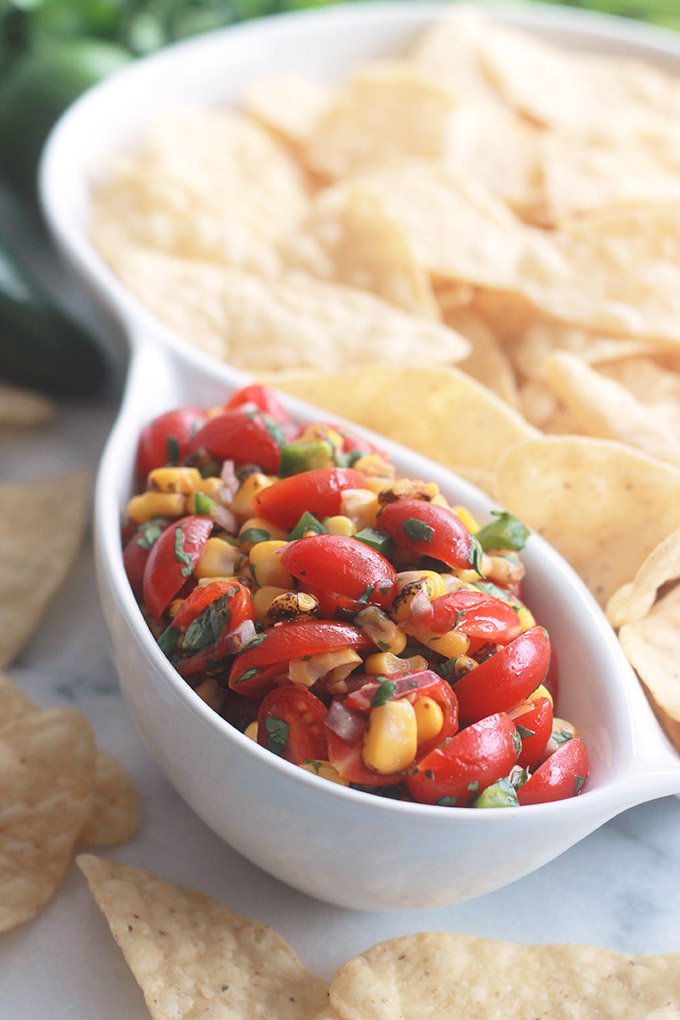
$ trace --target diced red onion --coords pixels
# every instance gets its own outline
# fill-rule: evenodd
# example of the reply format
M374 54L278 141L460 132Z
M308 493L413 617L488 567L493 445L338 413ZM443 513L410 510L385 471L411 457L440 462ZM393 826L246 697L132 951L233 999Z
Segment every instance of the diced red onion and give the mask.
M225 491L225 499L229 502L234 498L240 486L240 484L235 472L235 462L231 459L226 459L223 463L220 475Z
M231 655L236 654L256 636L256 630L253 621L249 620L245 620L240 624L224 639L223 648L224 655Z
M431 603L423 587L415 595L410 604L410 609L411 617L415 622L425 623L427 618L432 615L432 610Z
M340 701L334 700L330 707L325 720L325 725L344 741L351 744L355 742L362 736L366 724L365 717L358 712L348 708Z
M236 535L239 529L237 519L231 510L215 502L210 514L211 519L221 528L229 534Z

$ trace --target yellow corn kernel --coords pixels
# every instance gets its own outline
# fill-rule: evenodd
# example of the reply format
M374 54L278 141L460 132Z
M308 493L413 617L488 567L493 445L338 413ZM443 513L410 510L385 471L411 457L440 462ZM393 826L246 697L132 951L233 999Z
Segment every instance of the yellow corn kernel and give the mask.
M527 700L532 701L541 698L548 698L552 707L554 707L554 701L551 694L545 685L541 684L529 695Z
M357 530L352 520L348 517L340 515L326 518L322 521L330 534L351 537L355 535Z
M288 671L288 676L292 683L309 687L322 678L333 688L334 693L341 693L337 686L341 682L362 662L361 657L352 649L340 649L333 651L317 653L306 657L290 660Z
M263 621L271 604L277 596L287 593L288 589L281 587L266 585L255 590L253 597L256 621Z
M418 745L425 743L433 739L440 733L444 721L443 712L439 704L427 695L416 700L414 707L417 729L417 737Z
M436 505L445 507L450 510L450 504L446 497L440 492L432 498L431 502Z
M428 662L422 655L415 655L400 660L410 672L420 672L429 668Z
M228 506L237 517L241 517L245 520L251 517L255 514L255 509L253 503L253 498L263 489L272 484L272 480L267 476L259 472L255 472L246 478L240 486L233 500Z
M443 635L436 635L424 629L421 635L419 632L418 639L428 647L447 658L454 658L461 655L465 655L469 647L469 638L464 634L456 630L452 630Z
M434 482L426 482L414 479L402 478L395 482L384 492L380 502L384 504L391 502L397 499L420 499L426 501L432 501L435 496L439 494L439 486Z
M195 491L202 481L200 473L195 467L164 467L152 470L149 474L147 480L147 490L168 493L178 493L189 494Z
M396 596L390 609L390 616L397 622L402 622L411 619L411 604L420 591L424 591L427 596L429 584L431 590L435 590L430 579L417 576L415 580L406 582ZM406 572L402 572L398 577L407 573L420 574L420 571L410 571Z
M213 678L208 678L197 687L195 691L207 705L215 711L219 711L224 701L225 695L225 689Z
M256 544L261 541L278 540L282 540L286 539L288 532L266 521L262 518L256 517L251 517L244 522L240 528L238 537L240 547L247 552ZM262 532L266 536L254 534L247 534L250 532Z
M394 466L389 463L377 454L365 454L354 463L354 469L361 472L370 478L379 478L389 482L393 480L396 472Z
M412 704L404 698L394 701L389 701L382 705L371 710L362 748L362 759L367 768L384 775L405 769L414 759L417 752L417 726L415 710Z
M132 498L127 505L127 515L137 525L145 523L154 516L177 517L185 515L186 497L181 493L164 493L147 491Z
M480 525L472 513L465 505L458 504L451 507L452 510L456 515L468 529L473 534L480 530Z
M297 620L313 620L318 618L320 614L318 599L313 595L304 592L292 591L287 591L276 596L271 603L267 611L264 622L266 629L278 623L285 623Z
M366 476L365 481L365 488L377 494L382 492L391 487L393 479L379 476L374 477Z
M342 777L335 767L329 761L319 760L310 760L301 764L300 767L326 780L345 786L349 786L349 781Z
M245 728L244 735L252 740L257 743L258 729L258 725L257 721L253 721Z
M343 437L336 430L329 426L322 423L312 423L306 427L304 431L295 442L311 442L324 441L337 450L341 450L344 444Z
M368 527L377 527L377 515L380 508L377 495L368 489L347 489L342 492L340 506L341 514L350 518L358 531Z
M386 613L375 606L368 606L357 614L354 621L356 625L360 627L382 651L397 655L406 647L407 639L405 635L389 617Z
M250 551L250 567L251 573L258 587L269 586L275 586L288 589L293 588L294 582L292 574L283 566L280 553L287 545L287 541L277 540L269 540L255 544Z
M415 581L425 581L425 590L429 599L435 598L441 595L446 594L447 590L446 584L442 576L435 571L427 570L414 570L410 571L404 571L397 574L397 584L400 592L408 583Z
M215 579L236 574L242 555L238 549L220 538L215 537L208 539L204 550L197 561L193 572L195 577Z
M176 616L184 601L185 600L181 598L177 598L172 601L168 607L167 610L168 615L172 618Z
M396 655L390 652L374 653L366 658L364 665L364 669L366 673L380 675L388 674L403 671L406 667L405 662Z
M210 476L205 478L200 477L200 483L196 485L196 491L200 492L219 503L226 505L225 497L224 499L225 487L223 482L219 477Z
M524 606L517 612L521 627L521 632L523 633L537 625L534 617L530 610Z

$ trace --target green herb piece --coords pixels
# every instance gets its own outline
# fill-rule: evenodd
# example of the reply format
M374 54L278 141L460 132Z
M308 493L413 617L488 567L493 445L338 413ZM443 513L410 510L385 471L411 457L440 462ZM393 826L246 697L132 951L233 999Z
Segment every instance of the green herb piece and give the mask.
M373 592L373 586L368 586L357 600L357 605L362 606L367 604Z
M308 471L325 467L332 458L333 448L329 442L325 440L304 441L304 440L286 444L282 445L279 472L280 477L287 477Z
M359 541L377 551L382 555L389 558L393 549L394 544L391 538L385 533L375 528L367 527L358 532L355 537L357 541Z
M196 491L194 494L194 503L196 515L210 515L212 512L215 504L213 500L203 493Z
M581 776L576 775L574 785L574 795L577 795L585 783L587 777Z
M518 612L523 608L522 604L512 597L508 591L499 587L492 582L483 580L473 582L475 588L482 592L492 595L509 605Z
M565 729L560 729L562 730L552 732L551 737L552 740L559 745L565 743L569 740L573 738L574 734L572 732Z
M518 758L522 750L522 740L519 733L515 730L512 735L513 744L514 744L516 755L516 759Z
M180 446L178 438L173 435L168 435L166 438L166 448L168 460L167 462L169 466L175 466L178 462L180 458Z
M486 788L472 804L472 808L485 808L514 807L519 806L516 790L512 784L508 779L504 778Z
M456 665L458 661L458 657L453 657L440 664L435 668L435 672L444 679L450 680L450 678L456 676Z
M512 786L516 789L520 789L529 778L529 772L528 768L514 765L509 774L508 779Z
M386 642L378 638L378 646L382 652L388 652L390 649L390 645Z
M268 716L265 719L264 723L267 734L266 747L274 753L280 756L284 754L287 746L289 730L289 724L283 720Z
M447 807L454 807L458 805L458 797L452 796L444 796L436 801L437 805Z
M215 644L223 632L230 619L230 612L228 604L234 589L231 589L203 608L197 617L191 622L184 636L183 649L187 654L193 654L211 645Z
M174 649L180 633L170 625L163 631L157 640L157 643L162 652L168 657Z
M377 677L380 686L374 695L371 701L371 708L376 708L388 702L396 689L396 685L394 681L386 677Z
M286 436L282 429L274 420L271 416L261 411L260 413L261 418L270 437L274 439L278 446L283 448L286 444Z
M239 537L240 543L249 542L255 545L261 542L268 541L270 538L270 533L264 529L258 528L247 528Z
M524 740L535 735L535 731L521 725L516 725L517 732L522 740Z
M476 537L484 551L491 549L505 549L516 551L523 549L530 534L530 529L510 513L503 511L492 511L492 515L497 518L475 533Z
M176 560L185 564L179 572L183 577L187 577L191 575L193 568L191 556L189 553L184 551L184 539L182 527L178 526L175 529L174 548Z
M408 518L402 525L402 529L410 541L416 542L421 541L429 543L434 533L434 528L428 525L422 521L415 518Z
M322 766L322 762L314 759L305 759L304 763L312 766L314 770L316 775L319 775Z
M235 686L242 683L252 678L257 675L258 671L258 667L251 667L242 674L235 680L230 682Z
M308 533L319 534L328 534L328 529L318 519L306 510L301 516L298 522L288 536L288 541L293 541L302 538Z
M468 561L475 571L482 577L484 576L482 567L483 553L481 545L475 535L471 535L471 546Z
M141 526L140 533L135 540L137 545L146 550L150 550L162 533L164 529L162 524L155 518L151 518Z
M461 620L465 615L467 613L467 609L461 609L457 614L455 619L453 623L452 629L456 629Z
M473 780L467 786L467 790L471 792L477 792L479 789L479 781Z
M262 633L252 638L241 650L242 652L247 651L259 646L266 638L266 634Z

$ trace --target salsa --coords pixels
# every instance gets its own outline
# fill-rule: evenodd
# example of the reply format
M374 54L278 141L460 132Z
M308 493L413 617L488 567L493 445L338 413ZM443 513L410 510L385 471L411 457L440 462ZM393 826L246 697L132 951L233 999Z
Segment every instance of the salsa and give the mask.
M558 668L548 634L522 599L524 567L519 556L529 530L509 513L498 512L482 527L464 506L452 506L434 482L400 477L384 451L330 422L296 425L271 390L251 384L214 409L184 408L165 413L146 426L139 440L135 465L137 492L128 503L123 558L130 584L158 644L180 675L223 718L273 753L326 779L379 795L447 807L506 807L558 800L581 794L588 777L588 753L573 724L554 715Z

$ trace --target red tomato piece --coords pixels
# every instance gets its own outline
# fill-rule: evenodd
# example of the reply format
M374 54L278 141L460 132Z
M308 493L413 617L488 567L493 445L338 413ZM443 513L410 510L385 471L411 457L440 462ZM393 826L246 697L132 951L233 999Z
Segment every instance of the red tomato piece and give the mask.
M286 673L289 660L309 655L346 648L364 649L373 648L373 643L363 631L353 625L332 621L318 621L295 622L275 627L265 633L263 639L257 646L238 655L233 663L229 678L229 686L243 694L253 697L259 696L270 687L277 672Z
M589 771L589 763L586 747L579 738L574 737L563 744L537 769L529 779L517 792L518 798L521 805L535 804L567 799L580 794L587 779Z
M390 606L396 591L396 571L390 562L376 550L352 537L327 534L320 534L299 539L291 543L284 549L281 559L284 566L297 578L316 587L353 600L356 605L373 604L383 607Z
M284 478L261 490L253 500L257 514L266 520L283 528L292 529L306 510L320 520L324 517L337 515L340 510L341 495L344 490L364 487L365 476L351 468L320 468Z
M511 606L492 595L463 589L436 597L431 602L432 616L427 618L426 626L436 634L442 635L455 628L471 638L470 654L482 644L488 642L506 645L521 633L521 625L517 614Z
M158 519L147 522L135 528L132 534L126 542L123 554L123 562L130 585L138 602L142 600L143 577L146 565L152 546L160 535L158 532L164 530L170 522L166 519Z
M328 426L338 433L343 439L342 453L349 453L360 451L370 455L378 455L382 460L389 461L387 455L370 441L350 433L342 426L332 424Z
M300 765L309 760L327 760L328 750L324 722L327 712L323 703L309 689L296 685L274 689L263 700L258 711L258 743L294 764Z
M458 699L461 719L465 724L473 722L495 713L508 711L527 697L543 680L549 668L551 648L547 632L539 625L523 633L462 677L455 684L455 691Z
M553 716L552 706L549 698L538 698L526 704L525 710L516 715L513 710L510 714L522 741L522 749L516 763L523 768L533 769L541 757L552 732Z
M508 775L515 762L517 754L517 735L513 723L505 713L498 713L485 718L461 731L420 759L415 768L405 779L406 785L416 800L423 803L436 804L444 798L447 806L465 806L491 784Z
M246 620L255 621L255 610L252 597L248 588L237 582L214 582L213 585L195 589L185 602L185 606L195 597L194 605L187 609L186 617L188 620L195 607L200 605L202 593L208 588L222 587L226 590L217 593L194 614L195 619L207 605L227 594L226 605L222 611L224 615L224 625L218 638L175 666L182 676L187 677L219 669L225 658L236 655L244 645L242 636L235 633ZM253 625L251 635L255 637ZM185 612L182 606L179 613Z
M169 464L176 464L182 461L188 452L190 440L194 433L205 421L206 415L204 411L192 408L171 411L161 415L155 419L143 429L138 442L135 467L135 474L139 480L144 480L151 471Z
M185 583L206 546L213 524L211 519L193 515L180 519L166 529L152 548L144 570L143 583L143 601L153 617L159 620L170 602Z
M475 566L475 556L482 551L465 525L450 509L424 500L410 499L399 499L383 506L378 516L378 528L387 533L398 545L437 559L454 568L463 569Z
M205 607L223 595L231 588L235 587L234 582L224 581L215 581L201 587L196 587L186 599L173 619L172 625L175 630L185 631Z
M246 406L255 407L269 416L273 421L282 426L292 424L292 419L272 390L259 384L250 384L240 389L230 397L224 405L223 410L227 411Z
M266 473L277 473L280 464L281 448L286 439L278 427L259 410L248 411L242 408L236 408L222 413L208 420L204 426L196 433L190 443L189 452L205 449L209 455L223 461L229 459L237 465L256 463Z
M389 786L401 784L403 780L403 774L399 772L386 774L381 774L368 769L362 760L363 733L350 742L344 740L333 731L326 728L328 747L328 759L344 779L349 782L369 786Z

